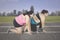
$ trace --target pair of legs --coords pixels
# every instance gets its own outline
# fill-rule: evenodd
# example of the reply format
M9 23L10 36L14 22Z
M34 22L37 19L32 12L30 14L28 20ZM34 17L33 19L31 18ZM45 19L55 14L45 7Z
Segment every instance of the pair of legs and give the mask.
M22 27L15 27L14 29L10 29L10 31L18 34L22 34Z
M23 29L23 25L19 25L14 18L13 22L14 28L9 30L9 31L14 32L18 34L21 34Z
M10 31L16 33L17 34L21 34L27 30L29 31L27 33L31 35L31 30L28 24L27 26L15 27L12 29L10 29Z
M28 30L28 33L31 34L31 25L30 25L30 19L28 15L25 15L26 23L25 25L23 25L23 27L22 27L22 25L19 25L14 18L13 24L14 24L15 28L14 29L11 29L11 31L16 33L22 33L22 31L25 31ZM23 29L22 29L23 28Z

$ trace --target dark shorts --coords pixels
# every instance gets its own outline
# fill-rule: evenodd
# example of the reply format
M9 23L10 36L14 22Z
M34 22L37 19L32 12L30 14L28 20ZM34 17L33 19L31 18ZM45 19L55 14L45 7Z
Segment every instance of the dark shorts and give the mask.
M35 32L36 30L37 32L37 27L36 26L41 24L39 23L37 24L31 24L31 31Z
M22 27L24 25L19 25L14 18L13 23L14 27Z

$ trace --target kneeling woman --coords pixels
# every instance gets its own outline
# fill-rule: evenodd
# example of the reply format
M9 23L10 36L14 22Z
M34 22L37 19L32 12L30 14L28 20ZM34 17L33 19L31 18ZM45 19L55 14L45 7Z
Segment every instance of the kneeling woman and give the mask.
M29 33L31 33L30 22L29 17L27 13L23 13L23 14L18 15L20 16L15 17L13 23L15 28L14 29L10 29L10 31L20 34L21 34L23 30L21 29L24 28L24 30L26 26L26 30L27 29Z

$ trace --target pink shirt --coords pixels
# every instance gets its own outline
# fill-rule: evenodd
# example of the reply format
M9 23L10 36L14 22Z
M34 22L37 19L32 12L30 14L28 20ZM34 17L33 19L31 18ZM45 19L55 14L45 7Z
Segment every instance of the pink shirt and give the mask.
M22 14L16 17L15 18L16 22L20 25L24 25L26 23L26 19L22 16L25 16Z

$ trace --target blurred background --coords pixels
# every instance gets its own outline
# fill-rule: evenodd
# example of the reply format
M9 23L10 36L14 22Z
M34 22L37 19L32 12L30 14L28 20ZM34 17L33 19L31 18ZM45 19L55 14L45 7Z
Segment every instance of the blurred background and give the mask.
M30 11L28 10L34 10L35 15L36 14L39 13L44 9L48 10L49 12L49 14L47 15L49 15L46 19L47 24L48 22L52 23L50 22L59 23L60 21L60 0L0 0L0 25L7 24L5 23L9 24L7 23L12 24L14 23L12 23L14 18L14 17L20 14L26 10ZM31 9L31 7L32 7L32 8Z

